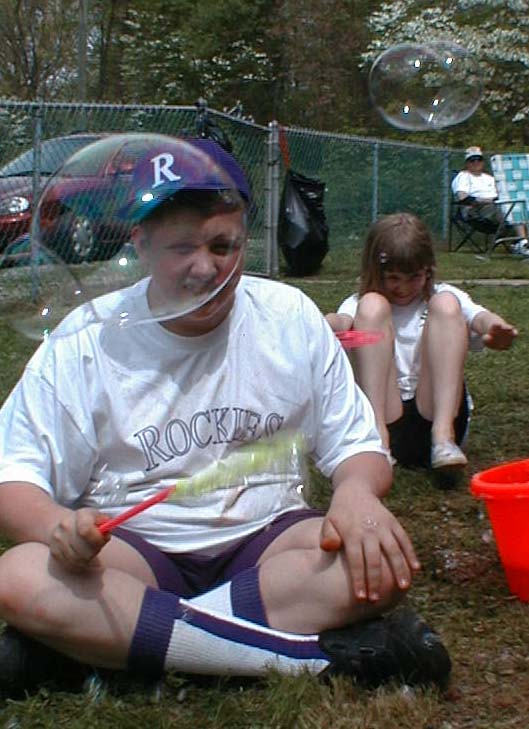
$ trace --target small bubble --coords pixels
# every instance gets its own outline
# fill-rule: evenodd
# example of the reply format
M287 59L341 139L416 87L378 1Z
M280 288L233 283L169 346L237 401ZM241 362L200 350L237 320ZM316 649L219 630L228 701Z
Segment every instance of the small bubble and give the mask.
M119 475L108 470L108 464L105 464L100 470L98 475L94 479L94 484L89 491L89 498L100 507L121 505L125 502L128 491L126 483Z

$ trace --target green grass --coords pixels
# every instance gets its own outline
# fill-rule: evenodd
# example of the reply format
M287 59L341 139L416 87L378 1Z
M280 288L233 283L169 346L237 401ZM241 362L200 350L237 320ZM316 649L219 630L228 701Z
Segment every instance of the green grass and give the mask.
M448 690L442 696L432 690L410 692L394 686L369 693L342 679L328 687L307 676L295 678L272 675L255 684L245 685L236 681L189 682L176 675L169 676L160 699L155 701L151 691L118 679L111 680L106 691L77 693L43 691L23 701L0 703L0 724L4 727L106 727L178 727L182 729L284 729L504 729L527 726L529 711L529 607L510 597L483 506L469 495L470 474L503 460L529 456L526 430L529 407L529 288L471 284L475 279L529 278L529 264L497 252L489 262L468 253L441 253L438 262L438 279L460 281L476 300L500 313L517 325L521 334L511 352L470 355L467 366L467 378L475 403L468 448L469 464L465 480L456 488L443 491L428 473L396 468L394 487L387 502L409 530L423 566L407 599L441 632L453 658L453 676ZM328 256L318 277L287 280L307 292L325 312L335 309L339 302L354 290L358 267L358 252L352 251L346 259L343 250ZM0 326L1 398L5 397L19 375L34 345ZM328 483L320 477L315 477L314 504L325 505L329 497Z

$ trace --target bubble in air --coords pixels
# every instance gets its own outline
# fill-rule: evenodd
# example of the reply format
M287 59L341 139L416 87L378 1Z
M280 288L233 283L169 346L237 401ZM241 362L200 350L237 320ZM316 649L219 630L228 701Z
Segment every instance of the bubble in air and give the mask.
M385 121L397 128L407 131L425 131L438 130L458 124L469 118L479 106L483 91L483 82L479 65L469 51L456 43L448 41L434 41L420 44L403 43L393 46L380 55L374 62L369 75L369 91L371 100Z
M117 474L110 471L106 464L100 470L88 492L91 504L95 505L99 508L103 508L107 506L119 506L125 503L128 491L127 485L122 477Z
M23 244L7 248L0 262L0 319L17 331L32 340L39 341L46 339L54 328L71 309L84 301L84 288L80 280L70 268L53 252L42 246L33 250L29 236Z

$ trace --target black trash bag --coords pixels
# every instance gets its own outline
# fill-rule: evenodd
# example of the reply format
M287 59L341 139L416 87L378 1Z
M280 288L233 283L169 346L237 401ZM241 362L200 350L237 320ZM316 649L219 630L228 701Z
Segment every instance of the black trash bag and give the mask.
M321 181L309 178L289 169L286 174L280 206L278 225L278 243L288 266L288 275L301 276L315 274L320 268L323 260L329 249L328 240L329 231L324 210L324 200L325 184Z

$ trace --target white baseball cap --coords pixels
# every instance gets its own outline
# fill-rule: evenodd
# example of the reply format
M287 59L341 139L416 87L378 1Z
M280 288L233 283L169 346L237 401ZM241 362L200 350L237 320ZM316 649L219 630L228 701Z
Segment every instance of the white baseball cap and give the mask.
M483 154L481 148L477 146L470 146L472 147L468 147L465 151L465 161L466 161L472 158L477 157L483 158Z

